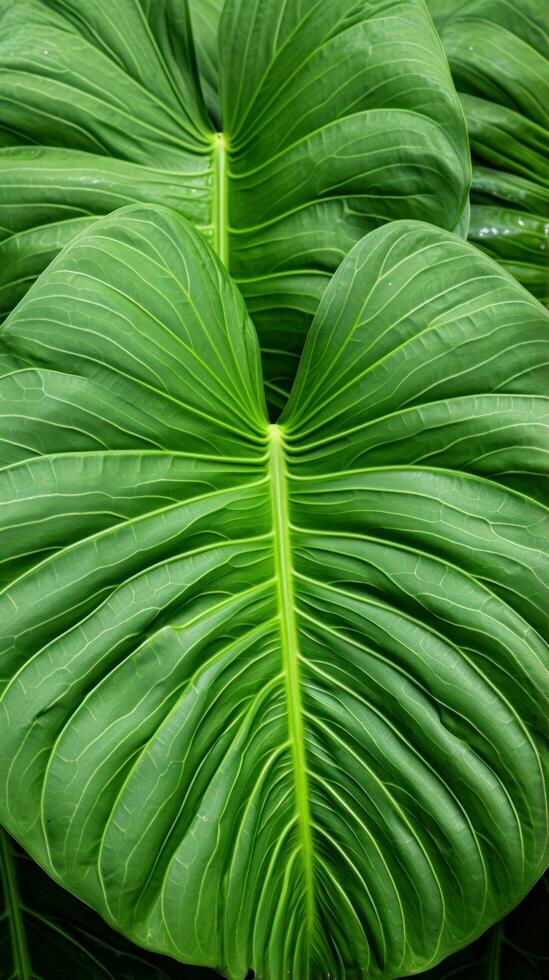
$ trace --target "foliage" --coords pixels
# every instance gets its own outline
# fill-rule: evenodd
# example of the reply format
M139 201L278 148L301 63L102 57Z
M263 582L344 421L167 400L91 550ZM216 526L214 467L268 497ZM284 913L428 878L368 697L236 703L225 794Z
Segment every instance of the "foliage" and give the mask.
M108 928L95 913L53 882L4 831L0 830L0 919L0 977L4 980L65 980L70 973L91 980L213 980L218 975L202 968L184 966L172 960L145 953ZM538 883L517 909L468 947L425 974L425 980L542 980L549 957L549 939L546 928L549 911L549 882L545 879Z
M367 235L346 257L321 299L287 407L275 426L266 416L258 340L239 291L200 234L168 209L137 205L95 222L58 256L4 323L3 349L21 367L0 380L4 581L0 613L3 672L0 816L10 830L53 876L143 946L220 969L240 980L251 966L261 978L394 978L426 968L478 936L520 900L545 868L547 831L543 773L547 680L542 633L549 606L542 567L548 515L540 503L547 431L542 364L549 314L485 255L455 236L419 222L394 222Z
M427 0L443 44L421 0L48 0L0 0L0 820L25 850L0 828L0 980L173 980L213 978L212 967L231 980L395 980L425 971L426 980L542 980L549 952L542 942L547 856L547 528L547 312L549 207L547 26L541 0Z
M215 117L209 115L195 61L193 37L185 0L61 0L0 0L0 240L0 311L8 312L61 247L98 216L133 201L168 205L200 227L240 285L262 342L270 401L282 405L296 367L305 332L329 278L353 243L374 227L393 218L419 218L449 229L458 224L469 189L470 165L465 124L448 68L423 0L284 0L263 0L250 10L250 0L227 0L217 37L217 0L193 7L206 98ZM215 47L223 54L219 66L211 64ZM213 87L219 67L219 104Z
M429 0L465 110L473 160L473 177L469 238L495 258L542 301L549 304L549 38L546 0Z

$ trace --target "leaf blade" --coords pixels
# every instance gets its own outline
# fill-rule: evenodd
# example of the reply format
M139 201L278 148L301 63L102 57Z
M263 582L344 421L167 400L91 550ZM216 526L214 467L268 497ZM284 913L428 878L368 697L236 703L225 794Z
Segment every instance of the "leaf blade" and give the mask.
M504 0L472 0L464 6L442 0L431 0L429 5L439 29L466 115L473 159L470 240L495 258L538 298L547 305L549 271L547 219L549 215L547 196L549 173L546 150L549 129L547 102L549 95L549 73L547 68L548 36L543 7L539 0L532 0L516 9ZM529 254L526 260L524 254L525 238Z
M123 33L106 0L95 0L83 10L75 0L22 0L17 6L2 0L0 56L0 166L8 179L0 217L6 260L0 284L6 309L20 297L56 247L66 244L77 226L56 226L61 217L97 217L134 200L169 205L199 226L241 285L262 338L272 403L281 406L288 391L306 332L327 279L354 242L373 227L394 217L424 217L453 228L462 212L470 180L468 150L462 114L437 37L420 0L399 0L389 17L382 0L371 3L340 0L328 7L292 0L281 10L277 0L259 5L253 17L239 16L239 4L228 2L221 18L219 3L193 10L199 61L209 67L205 90L211 107L214 96L213 48L217 43L223 113L208 117L197 72L192 26L186 3L122 0ZM21 167L23 180L13 177L13 165ZM261 39L254 56L254 31Z
M2 817L55 876L141 945L239 976L250 966L266 977L356 973L387 980L434 964L480 934L529 889L547 861L543 742L546 736L547 650L542 638L548 604L542 568L548 513L534 498L509 487L520 472L535 487L542 465L540 352L547 339L547 313L492 261L455 236L414 221L379 228L351 251L323 297L284 418L269 426L261 396L258 344L237 291L199 234L168 210L135 205L88 228L53 264L2 328L10 354L31 365L1 379L5 465L0 474L7 521L2 660L6 685L0 702L4 728ZM89 289L94 290L93 347L87 339ZM424 459L433 432L435 458ZM510 331L520 353L509 353Z

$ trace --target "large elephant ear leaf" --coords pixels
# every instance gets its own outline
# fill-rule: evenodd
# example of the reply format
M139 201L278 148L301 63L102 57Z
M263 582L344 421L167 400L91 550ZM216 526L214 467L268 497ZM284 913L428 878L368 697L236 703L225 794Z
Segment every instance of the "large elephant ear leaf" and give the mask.
M352 250L329 285L311 329L292 395L279 425L268 423L261 389L257 340L238 290L198 232L168 210L135 206L99 220L56 258L3 325L3 343L25 365L0 381L2 540L0 817L47 870L136 942L241 979L250 967L262 978L396 978L429 966L480 934L526 892L541 873L547 857L543 759L546 732L547 652L541 638L548 607L542 553L548 514L535 497L546 462L542 362L549 315L494 262L455 236L417 222L398 222L374 231Z
M281 404L295 371L304 335L329 277L354 242L372 228L392 218L419 217L453 229L460 219L470 182L470 163L463 116L440 43L421 0L332 0L324 5L314 0L267 0L259 4L226 2L219 24L220 2L211 0L194 10L192 26L186 0L118 0L115 11L111 0L0 0L0 197L0 313L6 315L58 250L98 216L136 201L171 206L203 231L241 286L260 333L271 399Z
M145 954L107 926L96 914L51 880L0 827L0 967L2 980L66 980L68 976L89 980L201 980L216 980L214 972L184 968L170 959Z
M542 301L549 304L549 162L547 150L549 143L549 34L546 0L526 0L516 3L505 0L429 0L466 114L473 160L473 178L469 238L495 258Z

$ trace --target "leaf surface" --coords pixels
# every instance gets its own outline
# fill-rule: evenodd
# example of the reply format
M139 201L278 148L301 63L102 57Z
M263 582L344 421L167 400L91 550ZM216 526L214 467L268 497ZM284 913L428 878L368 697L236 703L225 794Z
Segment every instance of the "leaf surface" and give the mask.
M237 980L251 967L260 978L394 978L425 968L480 934L531 887L547 861L544 765L547 601L543 557L548 515L541 504L547 433L542 366L549 317L540 305L491 260L457 237L419 222L397 222L369 234L345 259L321 301L288 404L278 424L268 422L261 380L259 345L242 297L200 234L168 210L135 206L97 221L56 258L2 327L5 349L28 366L5 375L1 383L3 541L1 819L50 872L135 941L187 961L216 967Z
M197 3L190 0L189 5L201 82L202 89L211 119L220 123L219 86L219 64L218 37L219 23L225 0L201 0Z
M473 177L469 239L495 258L544 303L549 303L549 34L545 0L522 0L519 4L506 0L469 0L465 4L454 0L428 0L439 29L457 88L461 95L467 121L473 161Z
M549 912L549 883L547 877L541 879L518 907L477 941L425 974L425 980L509 980L544 980L549 962L549 941L545 927Z
M85 980L189 980L213 980L215 975L207 971L187 969L167 959L145 955L107 927L96 914L54 883L15 843L4 830L0 829L0 963L2 980L66 980L67 976L77 976Z
M196 52L186 0L118 0L115 12L111 0L0 0L0 223L0 313L6 315L57 251L98 215L135 202L168 204L200 228L240 284L261 337L271 401L281 403L294 375L304 336L328 279L350 247L369 230L393 218L420 218L453 229L461 216L471 177L464 121L444 56L422 0L287 0L269 0L253 5L227 0L218 30L219 1L202 2L192 15L197 37ZM211 105L219 72L218 108ZM214 49L222 55L213 67Z

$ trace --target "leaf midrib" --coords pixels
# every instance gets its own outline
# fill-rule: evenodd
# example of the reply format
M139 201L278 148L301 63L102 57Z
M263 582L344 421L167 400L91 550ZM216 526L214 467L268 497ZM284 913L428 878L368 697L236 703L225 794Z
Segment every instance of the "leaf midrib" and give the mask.
M228 224L228 191L227 168L227 145L225 135L221 132L216 132L213 138L212 164L213 176L212 225L213 236L212 243L214 250L225 267L229 269Z
M18 885L14 859L9 838L6 832L0 827L0 867L3 883L9 923L12 950L14 959L15 975L19 980L31 980L32 974L29 951L28 949L22 912L22 905Z
M308 936L312 933L315 909L313 855L310 808L300 675L300 654L295 610L294 583L288 502L288 483L282 431L278 425L269 425L269 470L271 489L273 528L273 540L282 661L286 694L289 738L293 765L297 825L300 842L306 897L306 912Z

